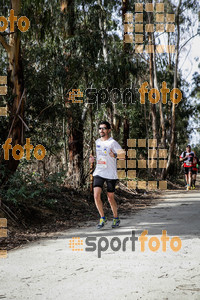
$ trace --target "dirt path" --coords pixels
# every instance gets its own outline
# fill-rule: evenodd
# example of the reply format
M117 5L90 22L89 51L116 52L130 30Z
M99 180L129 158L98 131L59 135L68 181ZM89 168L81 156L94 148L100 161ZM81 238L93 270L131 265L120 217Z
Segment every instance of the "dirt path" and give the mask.
M157 205L141 211L131 216L122 216L120 229L111 230L111 220L105 229L99 232L95 228L93 223L90 227L79 229L69 230L54 238L50 239L40 240L17 250L10 251L7 259L0 259L0 299L34 299L57 299L61 300L70 299L101 299L119 300L124 299L200 299L200 256L199 252L200 246L200 191L166 191L162 201ZM162 243L161 238L162 230L166 230L170 240L176 235L182 240L182 248L176 252L171 249L169 240L166 244L166 252L162 252ZM133 251L134 242L130 240L133 230L135 234L135 238L139 237L144 230L148 230L147 240L145 244L145 251L141 253L141 241L135 241L135 251ZM79 237L83 242L83 246L75 246L83 249L83 251L73 251L69 246L69 242L73 237ZM159 238L160 248L155 252L151 251L148 242L152 236ZM91 249L86 243L92 235L98 248L94 251L86 251L86 247ZM127 236L126 251L122 251L123 241ZM120 247L121 240L121 248L117 251L113 251L114 247ZM103 251L106 242L108 249ZM114 242L113 237L117 237L118 241ZM100 251L100 244L103 249ZM106 241L101 238L106 237ZM175 248L178 243L174 243Z

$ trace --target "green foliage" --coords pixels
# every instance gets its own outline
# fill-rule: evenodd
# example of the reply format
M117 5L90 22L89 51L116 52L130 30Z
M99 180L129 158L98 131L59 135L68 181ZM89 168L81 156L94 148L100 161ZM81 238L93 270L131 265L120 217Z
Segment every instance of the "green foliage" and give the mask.
M7 182L0 191L0 198L7 202L11 202L17 205L21 203L29 202L33 205L40 204L50 206L54 203L56 203L58 198L61 194L61 187L64 181L64 173L58 173L52 174L47 177L45 181L43 181L39 173L34 172L30 174L22 172L18 170L11 176Z
M195 145L191 145L192 149L192 151L195 151L197 157L200 159L200 143L199 143Z

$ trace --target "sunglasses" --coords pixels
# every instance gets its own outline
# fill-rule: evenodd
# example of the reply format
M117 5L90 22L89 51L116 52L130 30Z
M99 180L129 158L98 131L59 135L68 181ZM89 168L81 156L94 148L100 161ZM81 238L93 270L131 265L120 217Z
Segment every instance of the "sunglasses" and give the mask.
M107 130L107 128L105 127L99 127L99 130Z

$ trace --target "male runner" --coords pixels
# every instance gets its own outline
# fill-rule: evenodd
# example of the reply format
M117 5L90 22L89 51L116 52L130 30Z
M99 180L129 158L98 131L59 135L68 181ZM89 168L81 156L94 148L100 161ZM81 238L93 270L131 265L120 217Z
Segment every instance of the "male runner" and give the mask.
M95 170L93 174L94 180L93 185L94 191L94 195L95 203L100 215L100 221L97 227L99 229L103 228L108 219L104 216L103 205L101 200L101 196L102 188L105 181L107 185L107 195L113 214L114 218L113 219L112 228L115 228L119 226L120 222L117 211L117 204L114 198L115 186L118 178L117 173L117 162L116 162L118 150L122 149L120 145L110 136L111 128L110 124L106 121L102 121L99 125L99 130L100 138L96 140L96 166ZM91 154L88 162L93 163L95 159ZM123 150L120 151L124 152Z
M191 146L187 144L186 151L182 152L181 157L180 155L180 160L181 162L184 161L184 165L185 175L187 186L187 190L189 190L191 189L192 173L193 160L194 156L194 152L192 151L191 150Z
M193 151L194 153L193 163L192 170L192 185L191 189L195 189L196 188L195 185L196 181L196 177L198 169L199 160L197 156L196 155L195 151Z

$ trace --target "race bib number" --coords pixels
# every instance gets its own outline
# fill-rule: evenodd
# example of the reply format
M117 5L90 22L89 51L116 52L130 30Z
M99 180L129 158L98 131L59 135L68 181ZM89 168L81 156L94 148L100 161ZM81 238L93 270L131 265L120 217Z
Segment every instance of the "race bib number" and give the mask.
M101 157L98 161L97 159L97 164L98 168L104 169L102 168L107 168L107 161L106 157Z

